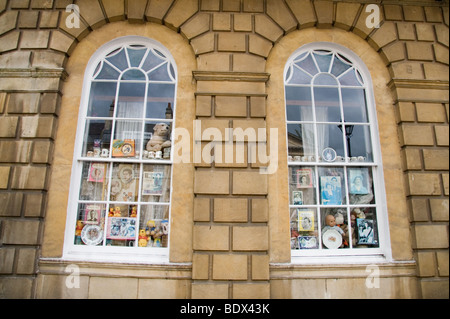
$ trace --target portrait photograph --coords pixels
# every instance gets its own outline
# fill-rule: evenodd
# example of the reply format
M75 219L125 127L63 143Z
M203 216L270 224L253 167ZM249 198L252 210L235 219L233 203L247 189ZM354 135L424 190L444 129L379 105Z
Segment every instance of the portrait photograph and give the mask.
M297 183L297 188L312 188L313 186L313 176L312 169L310 168L307 168L303 169L299 169L296 171L297 177L296 181Z
M365 195L370 193L369 180L369 175L368 168L349 168L348 171L349 186L350 194L361 195Z
M321 197L322 205L342 205L342 197L341 176L320 176Z
M293 191L292 194L293 201L293 205L303 205L303 192L301 191Z

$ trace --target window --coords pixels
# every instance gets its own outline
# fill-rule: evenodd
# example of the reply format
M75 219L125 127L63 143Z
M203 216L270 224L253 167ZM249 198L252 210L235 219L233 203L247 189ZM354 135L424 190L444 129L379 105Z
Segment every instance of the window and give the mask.
M67 256L84 258L91 256L102 258L125 255L129 258L139 258L143 256L166 255L168 251L172 169L171 134L173 129L176 91L176 67L168 51L160 44L145 38L137 37L127 37L117 39L100 48L88 64L81 103L69 204L69 214L64 251Z
M357 56L345 49L332 44L318 43L303 47L290 58L285 70L285 86L288 150L291 246L293 256L371 255L381 255L387 243L386 236L383 180L376 121L376 114L369 72Z

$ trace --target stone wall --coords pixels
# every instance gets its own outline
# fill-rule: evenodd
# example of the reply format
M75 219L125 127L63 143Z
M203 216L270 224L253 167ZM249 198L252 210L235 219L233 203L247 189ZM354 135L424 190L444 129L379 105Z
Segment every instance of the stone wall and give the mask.
M402 195L398 205L408 204L414 253L421 292L404 294L410 297L448 297L448 127L449 117L448 70L449 24L448 1L373 1L381 6L382 21L379 29L368 28L365 23L368 14L364 10L371 1L281 0L51 0L0 0L0 198L4 204L0 207L0 296L28 298L39 296L36 282L38 259L41 253L51 177L54 172L54 147L61 107L62 85L67 76L66 65L78 44L95 30L99 30L105 25L126 19L130 25L161 24L179 34L191 45L197 61L192 77L196 82L196 93L190 98L195 107L195 118L201 120L203 129L213 127L224 133L226 128L269 128L266 103L272 80L266 69L266 62L272 51L282 38L296 30L345 30L367 42L381 57L391 76L390 83L375 83L392 89L399 138L390 145L395 153L401 150L404 183L401 188L388 196ZM267 176L259 174L260 163L229 163L197 163L192 177L194 200L192 207L192 253L183 253L183 261L192 261L192 290L183 296L216 298L264 298L280 295L280 290L271 284L272 263L286 262L289 252L274 250L273 222L269 222L271 193ZM81 14L81 28L68 28L65 22L69 14L64 8L71 3L78 4ZM404 219L390 224L393 250L410 240L392 236L392 229L409 222ZM211 139L204 137L195 142L203 147ZM46 237L44 250L50 244L51 238ZM250 144L246 141L243 148L248 153ZM60 207L63 216L67 207Z

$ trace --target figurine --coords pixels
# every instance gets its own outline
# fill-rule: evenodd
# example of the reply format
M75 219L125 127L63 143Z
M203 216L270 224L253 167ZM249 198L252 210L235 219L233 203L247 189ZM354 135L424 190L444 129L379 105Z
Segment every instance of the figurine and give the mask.
M108 217L114 217L114 208L110 207Z
M154 126L154 132L146 147L146 150L150 152L151 151L155 152L160 151L164 148L170 147L171 145L171 141L167 139L167 135L169 134L169 129L170 129L169 125L168 125L164 123L159 123Z
M132 206L132 210L130 214L130 217L135 217L133 218L137 217L137 210L136 206Z
M84 226L83 227L83 222L80 220L78 220L76 224L75 237L75 243L76 245L80 245L82 244L81 235L82 230Z
M336 220L334 216L332 215L327 215L325 219L326 226L322 229L322 233L324 233L327 231L331 229L335 230L342 235L344 235L344 231L339 227L336 224Z
M146 247L148 243L149 238L146 234L146 233L145 229L140 229L139 231L138 242L138 246L141 247Z
M115 207L114 216L115 217L121 217L121 211L120 207L116 206L118 207Z

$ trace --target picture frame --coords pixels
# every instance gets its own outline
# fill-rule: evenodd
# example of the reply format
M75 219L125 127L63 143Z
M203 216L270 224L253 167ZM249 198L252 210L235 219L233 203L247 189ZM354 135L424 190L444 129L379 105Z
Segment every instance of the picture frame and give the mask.
M143 176L142 195L146 195L161 196L163 192L163 188L164 172L145 172L144 171Z
M137 185L135 175L135 171L133 165L124 164L120 164L116 172L116 176L113 177L111 186L115 189L111 188L111 197L113 194L116 201L125 202L132 202L136 200L136 193ZM119 181L120 185L116 182Z
M378 242L375 235L375 225L374 220L362 218L357 218L356 220L357 236L357 244L360 245L378 245Z
M132 240L136 239L136 231L137 219L128 217L108 217L107 230L106 238L113 240Z
M135 155L135 140L133 139L115 139L113 140L112 153L112 157L134 157Z
M103 183L105 179L106 165L107 164L101 163L91 163L89 169L88 178L88 182Z
M369 182L369 168L348 168L349 193L355 195L366 195L371 193Z
M342 195L341 176L321 176L320 181L321 205L342 205Z
M322 159L327 162L333 162L336 160L337 156L337 155L336 151L332 148L328 148L330 147L326 148L322 151Z
M84 216L83 220L84 224L91 225L97 225L100 223L101 217L101 207L98 205L92 204L88 204L85 209Z
M298 245L299 249L317 249L318 247L318 241L316 237L314 236L299 236L298 239Z
M313 188L314 186L313 179L313 175L312 168L304 168L302 169L298 169L296 172L296 185L298 189L301 188Z
M292 194L292 199L293 205L303 205L303 192L301 191L293 191Z
M314 231L315 229L315 214L314 210L297 210L298 216L298 228L299 232L304 231Z

